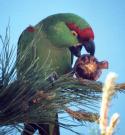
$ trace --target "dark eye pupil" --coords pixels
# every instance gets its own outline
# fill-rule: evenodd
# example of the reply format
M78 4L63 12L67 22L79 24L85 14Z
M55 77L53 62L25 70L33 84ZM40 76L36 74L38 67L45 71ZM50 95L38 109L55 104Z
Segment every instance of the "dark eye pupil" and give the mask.
M72 34L75 36L77 36L77 33L74 31L72 31Z

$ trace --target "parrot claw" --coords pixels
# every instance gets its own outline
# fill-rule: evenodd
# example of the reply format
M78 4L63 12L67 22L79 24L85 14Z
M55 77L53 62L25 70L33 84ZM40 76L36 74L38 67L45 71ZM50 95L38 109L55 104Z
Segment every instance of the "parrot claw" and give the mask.
M48 81L52 83L60 77L58 75L55 71L51 73L47 78Z

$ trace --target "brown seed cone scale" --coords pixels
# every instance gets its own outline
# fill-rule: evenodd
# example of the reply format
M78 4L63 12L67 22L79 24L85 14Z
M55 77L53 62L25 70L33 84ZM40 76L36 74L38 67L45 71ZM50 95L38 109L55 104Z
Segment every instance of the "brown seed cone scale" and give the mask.
M107 61L103 61L99 62L97 58L88 54L85 54L83 55L77 59L77 60L74 67L75 74L77 78L79 78L91 80L95 80L95 81L99 78L102 73L102 69L107 69L108 67L108 63Z

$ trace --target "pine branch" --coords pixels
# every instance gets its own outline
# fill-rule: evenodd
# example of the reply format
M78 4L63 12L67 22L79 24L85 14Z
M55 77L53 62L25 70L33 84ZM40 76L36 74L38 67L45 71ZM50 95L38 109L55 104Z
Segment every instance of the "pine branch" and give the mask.
M99 120L99 115L97 113L83 112L78 111L74 111L70 109L66 109L66 112L72 117L80 121L85 121L94 122Z
M88 80L82 80L74 79L73 77L69 77L69 74L64 76L63 77L58 79L53 85L51 84L47 85L47 86L43 91L41 90L36 90L39 91L37 94L33 94L33 96L30 96L32 95L28 93L28 89L30 88L27 83L20 83L16 81L13 83L9 84L7 88L6 89L2 89L3 93L2 97L1 95L1 101L2 99L5 105L6 101L7 100L4 100L5 95L8 95L8 97L6 96L6 99L9 98L11 99L11 95L15 96L14 100L9 101L9 105L7 105L8 109L7 107L3 112L7 112L6 111L14 106L15 107L15 113L17 113L16 110L25 112L26 108L25 106L28 106L28 102L30 102L32 98L34 102L39 102L39 105L34 104L33 107L37 108L44 108L43 112L50 113L54 110L58 111L63 108L65 109L65 105L70 104L70 102L73 102L78 103L82 105L82 100L88 100L93 101L98 99L101 95L97 96L95 95L99 92L100 94L102 87L102 83L90 81ZM19 118L11 121L10 119L9 123L16 121L14 122L25 122L25 118L22 119L21 117ZM124 84L118 84L115 86L116 90L120 90L124 88ZM8 117L5 115L4 117L2 114L2 120L1 118L0 123L6 123L6 117L8 122ZM30 115L28 114L25 115L29 115L29 120L30 118L33 122L34 117L31 112ZM75 112L74 110L74 116L78 114L81 115L81 113L80 112ZM78 119L86 120L86 118L79 117L81 118ZM88 121L92 121L90 116L89 118L88 116ZM77 97L77 100L76 98L72 98L73 95ZM45 91L44 93L45 89L49 90L46 93ZM45 103L45 105L41 104L40 103L40 102ZM47 110L49 111L49 106L50 108L50 112L46 112ZM23 101L28 98L25 103ZM32 105L30 109L32 110ZM39 100L40 101L35 101L35 100ZM63 93L63 95L59 95ZM19 108L16 109L16 106L17 107ZM12 112L13 114L14 116L14 112ZM46 104L49 103L49 105ZM40 109L38 109L39 112ZM22 120L20 121L19 119L20 119ZM17 93L14 92L16 91ZM24 95L25 92L25 97ZM23 113L22 116L24 115ZM67 81L68 79L68 83ZM88 94L87 92L88 90ZM27 95L26 93L27 91ZM66 97L67 95L67 99ZM5 116L5 120L4 118Z
M73 89L77 88L82 89L84 87L89 88L87 89L91 89L91 91L98 92L102 92L103 83L99 81L94 81L83 79L85 80L81 79L74 78L69 74L62 76L60 79L55 82L55 87L57 87L61 85L64 87L62 88L71 88L71 89L75 88ZM115 85L115 90L117 91L124 92L125 88L125 83L120 83Z
M103 83L94 81L77 79L73 77L72 73L67 74L62 76L52 83L49 82L42 78L42 75L38 73L44 68L44 63L41 69L38 69L37 64L38 58L34 58L31 65L28 69L24 74L20 74L20 79L16 80L16 70L19 63L24 64L25 59L28 52L29 47L19 61L14 59L16 55L13 55L15 51L10 45L8 31L9 28L7 28L5 38L4 40L0 35L0 41L2 48L0 55L0 124L5 126L6 125L12 125L13 128L19 123L29 122L34 123L41 121L48 121L54 122L53 114L58 113L64 113L65 111L72 117L80 121L86 121L93 122L98 119L98 114L92 113L94 110L98 113L97 111L102 91ZM124 92L125 88L125 82L120 84L116 84L115 89L117 91ZM63 123L62 123L63 126L64 124L66 129L69 126ZM28 76L29 80L26 79L26 76ZM73 110L68 108L76 108ZM91 110L92 112L87 111Z

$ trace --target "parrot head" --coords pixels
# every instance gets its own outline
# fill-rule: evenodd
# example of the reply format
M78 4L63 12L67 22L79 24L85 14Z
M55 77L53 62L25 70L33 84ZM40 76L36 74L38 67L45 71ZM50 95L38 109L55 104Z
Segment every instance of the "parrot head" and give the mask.
M72 53L73 52L73 50L76 55L80 55L79 52L80 50L81 52L82 46L84 46L87 52L91 54L89 55L94 55L95 51L94 36L94 34L92 28L90 27L82 29L81 29L74 23L68 23L67 25L70 30L72 31L73 35L75 35L77 38L79 42L79 43L78 47L77 45L72 47L70 47Z
M94 33L91 27L84 19L77 15L70 13L63 13L61 14L57 14L50 16L46 18L42 21L44 31L49 39L50 39L52 43L58 47L68 47L73 55L79 57L81 53L80 52L83 46L84 46L85 50L91 55L94 55L95 51L94 37Z

